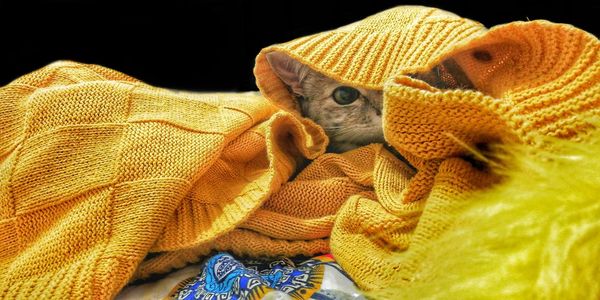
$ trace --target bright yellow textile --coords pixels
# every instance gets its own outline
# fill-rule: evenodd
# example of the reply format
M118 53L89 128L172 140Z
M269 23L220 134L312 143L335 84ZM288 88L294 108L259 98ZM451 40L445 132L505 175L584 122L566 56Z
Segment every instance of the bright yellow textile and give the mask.
M129 280L179 267L216 249L247 255L310 255L329 250L363 289L379 289L399 280L412 281L428 250L428 242L446 230L452 208L469 197L469 193L498 181L486 170L479 170L460 157L467 145L496 141L519 141L534 144L540 134L581 140L591 126L583 118L598 113L600 102L598 39L574 27L541 21L512 23L486 31L480 24L437 9L418 7L397 7L344 27L264 49L257 58L255 73L261 94L202 94L180 93L152 87L127 76L98 66L59 62L22 77L0 89L0 243L0 298L27 296L105 298L113 297ZM295 102L267 65L264 53L281 50L327 75L355 85L384 90L384 130L387 141L408 159L416 171L379 145L371 145L343 154L322 154L327 140L321 129L309 120L298 118ZM404 75L427 70L447 57L454 57L480 91L442 91ZM293 180L287 182L302 157L316 159ZM474 60L473 50L487 50L493 59L484 63Z
M503 145L503 161L508 163L496 170L505 176L503 182L490 189L472 194L462 207L458 206L448 217L453 219L453 224L436 239L430 241L422 263L409 281L396 278L385 288L368 292L369 299L520 299L593 300L600 299L600 285L597 280L600 267L600 152L600 130L595 130L586 143L578 143L571 140L546 138L545 142L552 145L552 151L532 147L528 145ZM404 253L396 252L385 258L389 263L400 264L404 259Z

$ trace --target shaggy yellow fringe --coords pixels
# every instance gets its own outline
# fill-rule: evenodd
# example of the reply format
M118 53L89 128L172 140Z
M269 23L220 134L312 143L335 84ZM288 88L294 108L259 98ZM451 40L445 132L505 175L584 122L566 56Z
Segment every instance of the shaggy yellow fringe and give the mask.
M398 285L381 290L368 292L367 297L377 299L600 299L600 188L600 131L595 131L585 143L554 139L544 140L551 150L541 150L522 145L502 146L500 158L506 168L496 168L496 172L506 176L506 180L489 190L476 194L467 205L456 211L456 223L437 240L432 241L427 257L416 276L409 282L398 280Z

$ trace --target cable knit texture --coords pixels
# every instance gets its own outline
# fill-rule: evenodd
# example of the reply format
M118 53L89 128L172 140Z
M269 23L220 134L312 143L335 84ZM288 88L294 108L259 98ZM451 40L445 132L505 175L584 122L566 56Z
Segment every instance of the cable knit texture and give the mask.
M545 148L537 137L545 135L583 141L593 126L583 120L600 110L600 64L598 60L599 41L593 36L572 26L544 21L518 22L487 29L478 23L438 9L415 6L396 7L346 26L265 48L257 57L254 72L261 93L184 93L152 87L126 75L99 66L60 61L17 79L0 90L0 242L0 298L53 297L111 298L131 279L142 278L196 261L213 250L227 250L239 255L308 255L330 251L362 289L379 289L399 280L411 283L428 250L428 243L449 228L452 208L468 199L470 193L497 182L499 178L461 158L468 148L486 142L519 142ZM384 91L384 131L386 140L412 164L406 164L381 145L370 145L342 154L323 154L328 139L318 125L299 116L294 99L269 67L264 53L280 50L325 74L345 83ZM407 75L427 71L449 57L456 61L478 90L441 90ZM303 157L314 161L289 181Z

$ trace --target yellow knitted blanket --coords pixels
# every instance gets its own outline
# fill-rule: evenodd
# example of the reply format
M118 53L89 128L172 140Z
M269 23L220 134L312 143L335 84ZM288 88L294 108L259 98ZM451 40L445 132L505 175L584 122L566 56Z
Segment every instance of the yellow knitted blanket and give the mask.
M538 137L543 135L582 141L593 126L584 120L600 111L600 42L593 36L572 26L541 21L511 23L486 30L481 24L438 9L412 6L396 7L347 26L265 48L257 57L255 74L260 93L186 93L157 88L105 67L60 61L14 80L0 91L0 298L111 298L129 281L182 266L216 250L227 250L242 256L309 255L329 251L363 289L379 289L400 281L411 282L421 265L430 241L443 233L451 221L449 212L457 204L467 200L470 193L499 181L489 170L464 158L469 149L489 142L521 142L544 148ZM384 131L387 142L411 163L405 163L377 143L343 154L323 154L327 139L320 127L298 115L295 101L267 64L265 52L282 51L330 77L352 85L384 90ZM478 90L442 90L407 75L427 72L449 58L458 64ZM303 157L314 160L297 177L290 179Z

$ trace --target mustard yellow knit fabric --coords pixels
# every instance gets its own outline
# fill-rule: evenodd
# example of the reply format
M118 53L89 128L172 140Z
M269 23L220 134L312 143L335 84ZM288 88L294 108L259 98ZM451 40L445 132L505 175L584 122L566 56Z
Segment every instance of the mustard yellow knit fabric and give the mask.
M461 158L468 147L487 142L520 142L536 144L536 136L545 135L582 140L592 125L582 121L600 110L600 65L598 58L599 42L595 37L572 26L541 21L511 23L487 30L479 23L433 8L401 5L347 26L262 49L256 60L255 74L260 93L199 94L175 92L150 86L128 76L99 66L60 61L20 78L0 89L0 262L0 298L112 298L129 280L180 267L215 250L228 250L240 255L308 255L329 251L362 289L378 289L397 282L411 283L431 241L448 227L450 212L457 203L468 201L469 193L497 182L498 178ZM265 53L280 50L321 72L345 83L384 91L384 129L386 140L413 165L409 166L380 145L369 145L344 154L323 154L327 139L318 125L297 115L297 104L266 62ZM407 75L426 71L447 58L455 59L478 90L440 90ZM303 157L314 161L288 182ZM481 60L476 51L485 51L490 59Z
M325 140L320 132L311 136L294 116L278 110L257 93L189 95L151 87L127 76L102 67L68 62L58 62L15 80L0 90L1 145L0 192L0 298L111 298L130 280L141 261L150 252L168 252L214 242L216 238L226 234L235 238L236 246L245 248L249 253L266 255L303 253L308 255L327 250L326 243L321 240L281 243L242 229L230 232L248 218L294 171L297 157L313 158L322 152ZM261 247L252 246L262 242Z
M267 65L265 52L281 51L333 78L351 85L384 90L383 124L386 141L402 154L416 169L414 175L384 150L374 152L372 177L375 196L352 195L337 212L330 243L332 252L341 265L362 288L370 290L412 282L431 241L448 227L452 211L474 191L488 186L498 181L490 172L476 168L460 157L480 144L521 142L544 148L539 136L551 136L583 141L593 127L587 120L600 114L600 43L595 36L569 25L552 23L547 21L515 22L498 26L488 30L478 23L438 9L416 6L404 6L391 9L341 28L265 48L257 58L255 73L260 91L284 110L297 111L298 106ZM467 75L477 90L441 90L415 78L411 74L426 72L447 59L453 59Z

